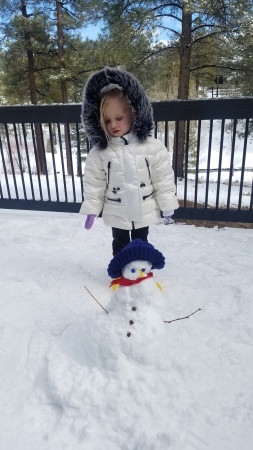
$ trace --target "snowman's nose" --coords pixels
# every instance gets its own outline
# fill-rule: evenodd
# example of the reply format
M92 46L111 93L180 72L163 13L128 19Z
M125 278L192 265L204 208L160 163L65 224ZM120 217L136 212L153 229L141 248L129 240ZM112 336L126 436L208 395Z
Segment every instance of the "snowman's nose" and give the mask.
M139 270L139 272L140 278L144 277L144 275L142 271L143 270Z

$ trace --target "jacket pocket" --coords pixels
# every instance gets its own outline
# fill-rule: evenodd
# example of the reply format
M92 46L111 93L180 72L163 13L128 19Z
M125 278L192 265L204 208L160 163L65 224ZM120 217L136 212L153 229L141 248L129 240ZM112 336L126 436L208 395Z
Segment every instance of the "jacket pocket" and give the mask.
M115 202L117 202L121 203L121 198L116 198L118 199L112 198L114 199L110 198L107 197L107 200Z
M152 196L154 191L153 191L148 195L143 196L143 199L144 201L151 196Z

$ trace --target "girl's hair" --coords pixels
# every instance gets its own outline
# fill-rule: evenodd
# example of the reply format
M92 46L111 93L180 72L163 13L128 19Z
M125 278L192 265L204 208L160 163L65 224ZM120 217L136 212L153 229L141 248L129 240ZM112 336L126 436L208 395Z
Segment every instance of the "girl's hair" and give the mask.
M105 134L107 141L110 142L110 137L106 128L105 119L105 112L111 100L116 99L120 102L124 109L130 109L131 113L132 113L131 107L127 98L122 94L121 90L120 90L116 88L108 91L103 95L101 100L100 107L100 123L103 130Z

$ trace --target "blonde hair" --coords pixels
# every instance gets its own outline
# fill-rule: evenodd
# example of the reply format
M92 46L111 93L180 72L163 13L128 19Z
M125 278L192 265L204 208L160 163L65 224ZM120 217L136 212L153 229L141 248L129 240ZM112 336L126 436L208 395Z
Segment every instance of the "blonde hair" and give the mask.
M120 90L116 88L108 91L103 95L101 100L100 107L100 123L103 130L105 134L107 141L110 142L111 138L106 128L105 119L105 113L107 108L111 101L112 100L117 99L125 110L130 110L131 114L132 114L132 112L131 107L127 98L122 94L121 90Z

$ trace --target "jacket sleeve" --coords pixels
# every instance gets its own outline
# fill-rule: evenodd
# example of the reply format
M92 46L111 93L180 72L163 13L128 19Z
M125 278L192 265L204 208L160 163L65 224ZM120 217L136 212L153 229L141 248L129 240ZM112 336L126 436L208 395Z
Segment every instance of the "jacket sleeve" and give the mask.
M152 182L155 196L161 211L169 211L177 209L179 206L176 196L176 187L174 181L174 172L171 166L170 161L169 154L166 148L163 144L159 142L157 150L154 159L154 163L152 169Z
M95 214L97 217L103 209L104 202L104 198L107 185L106 175L102 165L102 161L97 150L94 147L87 156L84 174L84 201L81 206L80 213L88 215L89 214Z

